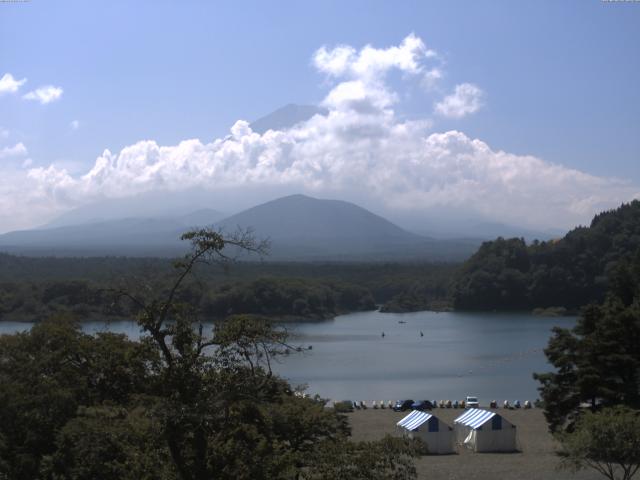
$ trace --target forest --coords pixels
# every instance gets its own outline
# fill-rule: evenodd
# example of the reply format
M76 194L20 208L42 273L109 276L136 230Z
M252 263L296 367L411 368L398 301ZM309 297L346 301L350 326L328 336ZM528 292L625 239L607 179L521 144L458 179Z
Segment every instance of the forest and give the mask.
M595 216L589 226L575 228L560 239L546 242L535 241L528 246L523 239L509 239L499 238L490 242L485 242L473 256L465 262L456 274L450 290L453 307L460 310L530 310L538 308L560 307L575 311L590 303L603 301L611 276L620 262L640 248L640 201L635 200L614 210L603 212Z
M424 451L424 444L390 437L370 442L349 441L350 428L344 415L325 407L326 400L306 397L271 370L271 362L280 355L296 351L289 345L286 331L273 327L269 321L253 316L231 315L223 322L194 329L195 311L188 296L178 294L200 260L209 257L219 258L223 244L235 241L204 230L184 235L193 245L193 252L176 265L168 290L123 290L119 293L137 305L136 321L148 335L136 342L122 335L105 332L93 336L82 332L78 323L68 315L59 315L45 320L26 332L0 337L0 479L148 480L251 479L330 479L353 478L408 479L417 477L412 458ZM249 238L236 242L245 249L258 248Z
M212 319L223 318L230 314L257 314L285 321L290 319L319 320L350 312L375 309L378 304L388 311L398 311L399 299L410 298L410 303L403 299L402 308L416 310L428 308L431 301L436 300L446 304L449 282L456 265L441 263L405 264L397 263L306 263L238 262L228 269L212 265L199 265L180 291L181 299L197 306L203 318ZM113 257L91 258L33 258L0 254L0 320L39 321L63 312L70 312L83 319L102 319L133 318L137 312L134 304L117 300L115 293L123 289L162 289L167 287L172 275L171 263L165 259Z
M483 310L530 311L536 309L552 309L556 312L575 313L589 303L602 301L609 286L609 280L620 260L640 249L640 201L635 201L596 215L589 226L575 228L561 239L527 244L522 238L498 239L484 243L472 257L462 264L446 263L358 263L324 262L312 263L243 261L235 263L230 270L213 265L199 265L181 291L182 299L196 305L203 316L210 319L223 318L230 314L258 314L281 320L320 320L344 313L380 308L385 312L403 312L423 310ZM173 270L167 259L114 257L78 258L33 258L0 254L0 320L38 321L62 312L71 312L83 319L132 318L137 313L135 305L117 301L113 293L124 288L164 289Z

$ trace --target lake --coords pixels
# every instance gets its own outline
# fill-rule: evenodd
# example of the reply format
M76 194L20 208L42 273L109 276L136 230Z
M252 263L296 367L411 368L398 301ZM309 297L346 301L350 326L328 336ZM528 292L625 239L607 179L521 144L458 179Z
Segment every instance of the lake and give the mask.
M401 314L364 312L339 316L329 321L309 323L290 323L285 326L293 333L293 343L313 348L282 358L273 368L293 384L309 384L309 393L335 400L395 400L400 398L427 399L462 399L467 395L477 395L483 404L491 400L533 400L538 397L537 384L532 377L532 372L544 372L550 369L542 350L546 346L553 326L572 327L576 318L540 317L526 314L498 313L420 312ZM106 329L127 334L130 338L138 338L140 334L137 324L131 321L109 322L87 322L82 327L89 334ZM30 328L30 324L0 321L0 333L9 333Z

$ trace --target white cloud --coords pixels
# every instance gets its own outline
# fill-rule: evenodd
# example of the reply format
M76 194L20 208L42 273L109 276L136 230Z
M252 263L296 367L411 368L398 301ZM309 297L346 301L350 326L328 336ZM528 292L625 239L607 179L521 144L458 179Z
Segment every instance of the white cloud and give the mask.
M387 110L397 101L397 94L391 91L385 81L386 74L393 70L397 70L408 76L416 76L424 72L429 60L437 56L435 51L427 48L423 41L413 34L409 34L398 46L380 49L367 45L359 51L350 46L339 46L329 50L323 46L314 53L313 62L318 70L333 79L341 80L326 97L323 103L327 108L337 110L354 110L364 112Z
M73 130L78 130L80 126L80 122L78 120L74 120L70 122L70 128Z
M20 142L11 147L3 147L0 151L0 159L13 157L24 156L28 154L28 152L24 144Z
M38 101L42 104L47 104L57 100L61 97L63 93L63 89L59 87L48 85L29 92L23 96L24 99Z
M26 78L19 80L15 79L10 73L5 73L0 79L0 95L6 93L14 93L18 91L18 90L27 80Z
M425 89L429 91L435 88L435 87L444 76L442 69L437 67L434 67L425 72L422 79L422 84Z
M446 97L435 105L435 112L443 116L450 118L461 118L465 116L476 112L482 107L485 94L480 88L473 84L469 83L464 83L456 86L454 92Z
M640 189L624 181L594 176L531 156L518 155L494 149L486 143L456 130L437 132L428 120L404 120L392 110L399 95L384 79L388 71L398 70L419 81L428 69L426 63L432 56L418 37L409 36L398 46L379 50L369 46L359 50L346 46L318 50L314 56L316 67L336 81L322 101L329 111L286 130L271 130L261 135L252 131L246 121L236 121L227 137L208 142L192 139L168 147L151 140L140 141L117 152L104 151L89 170L78 174L56 165L0 175L0 228L5 230L39 224L58 212L104 198L121 198L152 191L165 192L205 189L226 200L236 192L240 196L265 199L275 192L303 192L313 195L353 200L386 214L419 215L427 209L451 208L514 224L533 227L566 227L585 222L598 210L611 207L640 195Z

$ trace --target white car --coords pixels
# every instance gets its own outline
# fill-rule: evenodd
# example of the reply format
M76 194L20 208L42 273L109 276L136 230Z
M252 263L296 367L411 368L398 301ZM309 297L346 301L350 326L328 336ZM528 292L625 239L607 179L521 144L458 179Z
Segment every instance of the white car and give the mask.
M467 396L466 399L465 404L467 408L479 408L479 405L478 398L474 396Z

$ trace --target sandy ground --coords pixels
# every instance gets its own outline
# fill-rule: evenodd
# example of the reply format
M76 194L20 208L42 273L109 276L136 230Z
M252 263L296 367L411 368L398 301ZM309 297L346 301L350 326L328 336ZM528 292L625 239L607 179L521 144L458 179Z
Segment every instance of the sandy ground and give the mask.
M548 480L552 479L567 480L581 479L588 480L604 478L595 472L588 470L577 473L573 473L557 469L559 461L554 452L556 445L549 433L542 411L538 409L526 410L496 410L517 427L517 434L519 453L473 453L463 447L458 447L455 455L427 455L416 460L418 478L433 480ZM394 424L410 412L397 413L387 409L381 410L369 409L348 414L354 440L373 440L380 439L386 434L399 435ZM463 412L457 409L434 409L432 413L452 427L453 420Z

